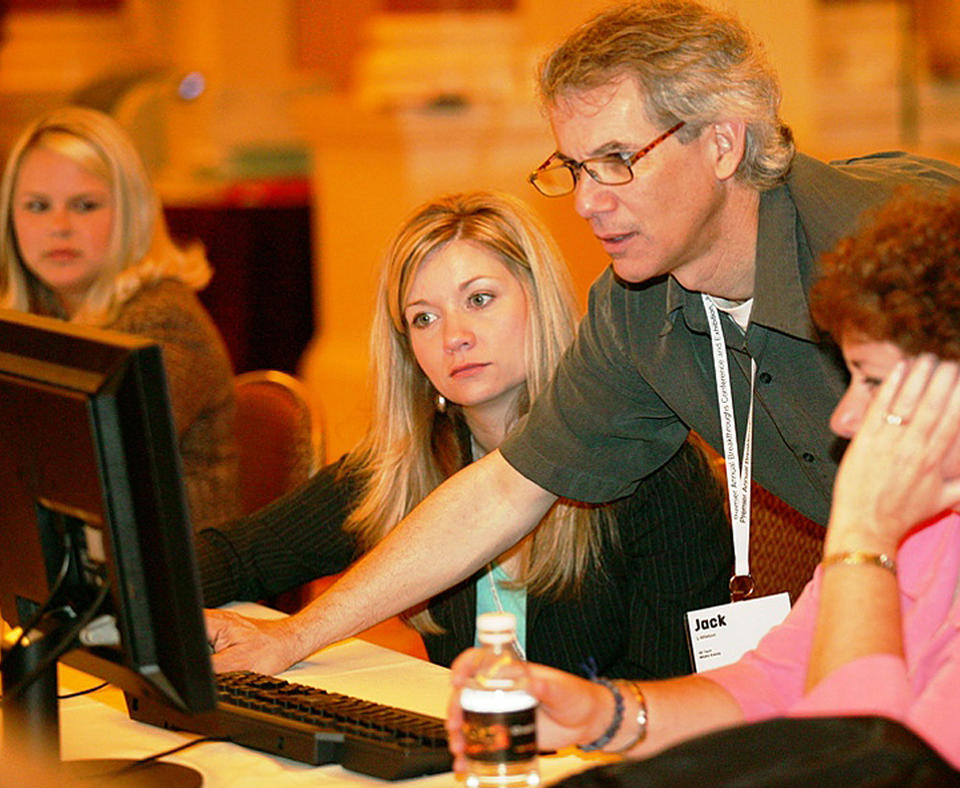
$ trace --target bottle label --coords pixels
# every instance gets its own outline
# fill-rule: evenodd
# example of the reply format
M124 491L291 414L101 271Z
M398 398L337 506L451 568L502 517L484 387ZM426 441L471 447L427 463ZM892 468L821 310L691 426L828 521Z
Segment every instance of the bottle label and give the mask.
M525 709L510 711L472 711L464 708L464 730L467 757L476 761L498 763L525 761L535 757L537 751L536 746L535 705Z

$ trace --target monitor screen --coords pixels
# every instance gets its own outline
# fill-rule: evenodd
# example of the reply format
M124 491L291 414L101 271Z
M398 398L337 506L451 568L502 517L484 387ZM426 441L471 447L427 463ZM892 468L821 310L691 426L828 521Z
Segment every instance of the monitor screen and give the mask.
M69 648L62 661L119 686L133 695L157 698L187 712L207 711L215 706L215 690L201 608L201 596L160 347L149 340L0 309L0 612L8 623L21 626L56 615L64 625L57 631L69 633ZM73 635L71 625L90 620Z

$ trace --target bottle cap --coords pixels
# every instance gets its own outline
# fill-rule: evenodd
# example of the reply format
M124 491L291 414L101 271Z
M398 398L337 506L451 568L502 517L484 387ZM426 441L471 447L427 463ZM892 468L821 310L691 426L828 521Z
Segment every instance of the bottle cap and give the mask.
M480 614L477 618L477 626L478 638L481 642L496 643L510 642L514 639L516 628L515 616L511 613L505 612L492 612Z

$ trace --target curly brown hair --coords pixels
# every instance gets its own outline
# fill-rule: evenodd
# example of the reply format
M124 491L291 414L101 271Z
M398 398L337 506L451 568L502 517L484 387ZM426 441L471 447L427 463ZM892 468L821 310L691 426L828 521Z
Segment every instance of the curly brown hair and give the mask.
M960 359L960 187L945 194L921 196L914 192L899 192L886 204L870 215L869 220L857 234L843 239L832 251L821 258L821 277L811 290L811 311L818 325L839 340L844 333L852 331L874 340L890 341L910 356L927 351L945 359Z

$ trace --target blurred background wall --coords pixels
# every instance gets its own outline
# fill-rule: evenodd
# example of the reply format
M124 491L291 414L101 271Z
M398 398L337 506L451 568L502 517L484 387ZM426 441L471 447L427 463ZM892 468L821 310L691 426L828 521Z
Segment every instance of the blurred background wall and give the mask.
M533 97L534 66L549 46L605 2L592 0L7 0L0 57L0 150L29 118L44 108L73 100L112 112L131 131L157 180L175 235L203 240L218 273L204 297L227 339L237 370L270 366L301 373L326 417L328 457L336 457L357 438L367 419L366 338L379 255L392 232L413 206L443 190L501 188L527 199L555 232L567 256L581 298L606 263L568 199L540 199L524 181L527 172L553 150L551 138ZM960 3L951 0L716 0L736 12L763 38L785 88L783 112L804 151L827 158L900 147L960 161Z

